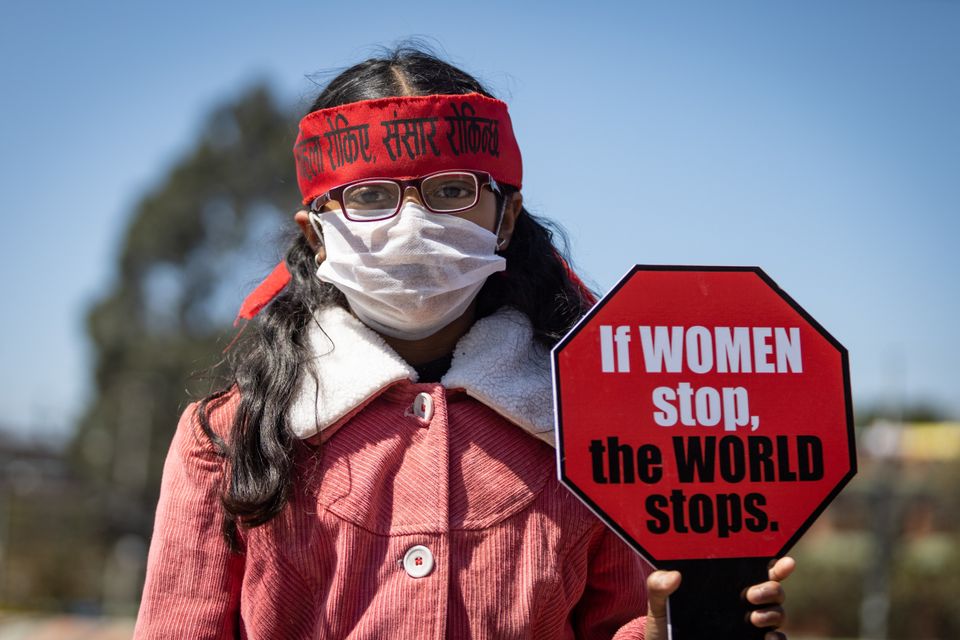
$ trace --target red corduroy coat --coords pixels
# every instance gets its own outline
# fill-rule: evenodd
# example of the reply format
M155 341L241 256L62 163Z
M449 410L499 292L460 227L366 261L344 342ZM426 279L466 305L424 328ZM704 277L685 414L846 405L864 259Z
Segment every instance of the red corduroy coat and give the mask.
M200 428L194 404L182 416L167 458L135 638L391 639L492 638L643 638L646 606L644 582L650 568L559 483L542 401L549 396L549 371L543 389L544 352L533 344L527 320L511 311L481 319L459 344L450 370L439 383L417 384L415 373L373 333L343 311L334 309L319 317L323 331L310 336L318 359L317 379L308 376L291 411L291 427L296 434L294 489L282 514L265 525L242 531L240 552L230 552L221 535L224 462ZM238 401L236 393L210 416L215 431L227 435ZM346 394L350 402L324 400Z

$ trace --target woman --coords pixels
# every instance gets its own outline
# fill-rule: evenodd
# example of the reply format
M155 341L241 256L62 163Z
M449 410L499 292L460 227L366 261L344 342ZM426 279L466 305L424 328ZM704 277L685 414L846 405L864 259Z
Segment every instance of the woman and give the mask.
M339 75L324 89L302 121L294 151L304 206L294 217L302 232L280 265L241 310L247 318L263 308L254 333L230 352L235 383L192 406L183 415L167 459L136 637L367 638L666 638L665 599L679 585L679 573L654 572L556 481L548 350L595 301L557 252L548 228L522 207L522 163L505 106L466 73L418 50L401 49L386 58L366 60ZM752 588L747 598L765 608L751 615L755 625L775 627L782 622L780 580L792 571L793 561L784 558L771 571L771 581Z

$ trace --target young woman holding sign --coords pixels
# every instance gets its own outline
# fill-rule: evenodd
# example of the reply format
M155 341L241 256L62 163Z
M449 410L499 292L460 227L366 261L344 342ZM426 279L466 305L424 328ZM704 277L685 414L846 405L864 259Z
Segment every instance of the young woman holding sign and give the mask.
M235 383L186 409L168 454L136 634L137 638L629 638L666 639L665 598L679 585L679 573L651 572L644 562L558 483L555 470L549 349L593 303L593 297L562 260L547 227L522 207L520 154L506 107L467 74L423 52L401 49L389 58L363 61L329 82L302 121L294 153L305 208L294 215L301 232L274 273L249 297L240 314L249 318L264 308L249 335L230 351ZM747 599L764 607L751 615L755 625L775 627L783 621L781 582L794 566L785 558L772 567L769 582L751 588Z

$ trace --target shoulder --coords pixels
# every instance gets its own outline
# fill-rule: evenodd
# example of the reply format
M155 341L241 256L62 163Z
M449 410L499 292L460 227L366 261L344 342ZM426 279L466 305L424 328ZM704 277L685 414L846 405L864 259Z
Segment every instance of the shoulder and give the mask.
M168 460L168 466L174 459L178 461L187 469L196 472L214 472L220 470L231 437L232 427L240 401L240 395L235 386L221 393L211 395L203 400L192 402L182 412L172 440Z
M240 396L239 389L234 385L224 391L212 394L202 400L193 402L186 408L181 417L181 423L188 422L192 425L192 429L204 432L204 426L208 427L211 433L224 441L228 440L240 403Z

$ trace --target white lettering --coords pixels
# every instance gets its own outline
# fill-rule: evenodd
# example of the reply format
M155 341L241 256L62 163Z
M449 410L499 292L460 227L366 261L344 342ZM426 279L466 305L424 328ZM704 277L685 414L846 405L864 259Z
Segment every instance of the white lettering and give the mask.
M774 365L769 360L769 356L773 350L773 346L766 341L771 336L772 330L768 327L753 327L753 334L754 364L754 371L758 373L770 373L774 372Z
M602 372L607 373L613 372L615 364L614 362L613 337L612 325L601 325L599 328L601 357L601 368Z
M749 412L747 390L743 387L723 387L723 405L724 431L734 431L741 426L745 426L749 423L751 418Z
M799 328L795 327L789 328L789 338L786 329L777 327L775 330L775 339L777 359L777 371L781 373L786 372L788 368L795 373L802 373L802 361L800 343Z
M743 327L715 327L715 342L717 355L716 362L717 371L721 373L740 373L742 368L742 373L749 373L753 370L750 358L750 343L749 328Z
M713 366L713 341L710 333L704 326L695 326L688 329L686 333L686 350L688 367L695 373L705 373L711 370Z
M750 415L747 389L743 387L723 387L719 389L707 386L696 388L686 382L680 382L675 389L670 387L663 386L653 389L652 401L657 411L653 412L654 421L661 427L672 427L679 423L685 426L715 427L722 422L725 431L734 432L739 428L749 426L755 432L759 426L759 417Z
M603 373L620 372L630 373L630 361L629 344L631 340L630 333L630 327L626 325L617 326L615 331L613 325L600 325L599 330L600 334L601 368Z
M719 391L711 387L703 387L698 389L695 396L697 421L703 426L713 427L717 425L721 418L721 403Z
M617 345L617 372L630 372L630 362L628 345L631 339L630 334L630 327L626 325L617 326L614 336L614 340Z
M660 426L667 427L675 425L677 421L677 412L675 406L670 402L676 399L676 395L672 388L666 387L658 387L654 389L652 399L654 406L660 410L653 413L653 417L656 423Z
M683 346L683 326L673 326L668 337L668 327L664 326L653 327L653 333L650 326L639 326L640 335L646 370L649 373L660 373L664 367L669 373L679 373L681 369Z
M682 382L678 384L677 391L680 402L680 422L686 426L694 426L697 424L694 418L692 409L693 407L691 400L693 393L692 386L688 383Z
M698 374L705 374L715 371L719 373L803 373L800 331L798 327L739 327L719 326L712 329L698 325L687 328L680 326L641 326L639 332L645 371L649 373L680 373L686 371ZM604 367L609 366L619 371L630 371L627 345L630 341L629 326L614 327L601 326L601 345ZM612 347L616 342L616 354Z

